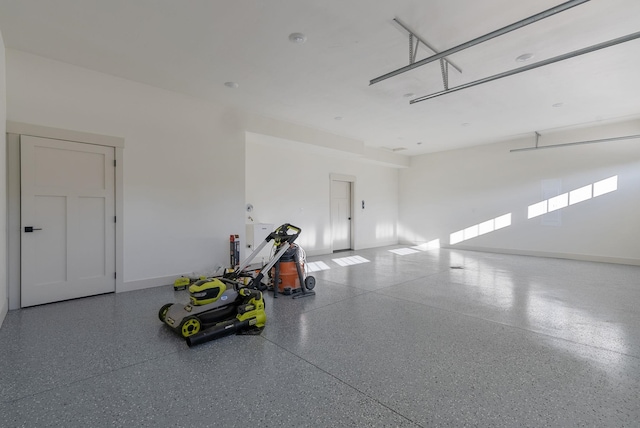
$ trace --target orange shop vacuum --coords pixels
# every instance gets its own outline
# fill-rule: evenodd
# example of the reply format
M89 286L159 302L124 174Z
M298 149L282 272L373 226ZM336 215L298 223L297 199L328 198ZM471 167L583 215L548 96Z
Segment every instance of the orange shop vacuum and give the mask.
M274 298L278 293L286 295L292 295L295 299L299 293L308 294L314 295L315 292L308 293L315 287L315 279L313 276L305 275L306 268L305 264L306 258L301 247L293 243L282 255L278 262L271 268L269 286L274 290Z

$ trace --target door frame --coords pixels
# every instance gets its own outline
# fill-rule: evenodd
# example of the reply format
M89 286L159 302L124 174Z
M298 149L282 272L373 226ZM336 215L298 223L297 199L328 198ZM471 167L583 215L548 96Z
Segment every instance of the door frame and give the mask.
M330 173L329 191L330 195L329 205L331 233L330 248L332 254L334 250L333 245L333 228L332 207L332 197L331 190L332 186L331 185L333 181L341 181L350 183L350 209L351 213L350 230L350 248L355 251L356 247L356 241L355 236L356 232L357 218L354 200L355 202L355 198L356 176L334 173Z
M44 138L105 146L114 148L116 164L115 171L115 193L114 197L116 218L115 245L116 293L123 290L123 266L124 260L123 241L123 152L125 144L124 138L61 129L17 122L7 121L6 131L7 135L7 232L8 261L7 274L9 301L9 310L20 309L20 303L21 241L20 218L21 213L20 190L20 136L25 135Z

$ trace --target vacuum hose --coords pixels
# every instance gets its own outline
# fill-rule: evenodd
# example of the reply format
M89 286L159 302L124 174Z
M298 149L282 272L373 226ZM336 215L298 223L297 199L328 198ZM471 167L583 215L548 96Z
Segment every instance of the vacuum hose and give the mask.
M186 338L187 345L190 347L204 343L229 335L233 334L249 327L251 319L249 319L242 321L235 319L232 320L224 321L208 329L202 331Z

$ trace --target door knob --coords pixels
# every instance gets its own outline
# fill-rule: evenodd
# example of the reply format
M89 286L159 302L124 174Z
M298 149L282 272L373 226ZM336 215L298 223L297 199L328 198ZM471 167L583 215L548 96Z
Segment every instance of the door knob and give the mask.
M27 226L24 228L24 232L27 233L34 232L32 231L39 230L43 230L40 228L35 228L31 226Z

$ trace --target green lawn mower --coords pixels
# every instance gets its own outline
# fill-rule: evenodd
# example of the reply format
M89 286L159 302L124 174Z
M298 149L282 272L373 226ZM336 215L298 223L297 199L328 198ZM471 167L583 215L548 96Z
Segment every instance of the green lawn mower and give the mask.
M266 321L263 296L261 291L243 286L233 279L220 277L200 280L189 286L190 303L186 305L170 303L162 306L159 312L160 320L176 331L186 339L188 345L192 346L234 333L255 334L259 333L264 326Z
M266 322L265 305L262 291L268 287L263 282L265 275L275 265L278 272L279 261L291 246L300 233L300 229L287 223L278 228L268 236L252 254L233 271L220 276L201 279L188 286L190 297L190 304L167 303L161 307L158 314L161 321L166 324L186 339L188 345L192 346L234 333L241 334L259 334ZM250 263L269 241L274 241L277 250L273 257L258 272L246 271ZM310 290L316 281L303 280L300 264L296 262L301 290L300 296L309 296L316 295ZM276 293L274 288L274 298Z

